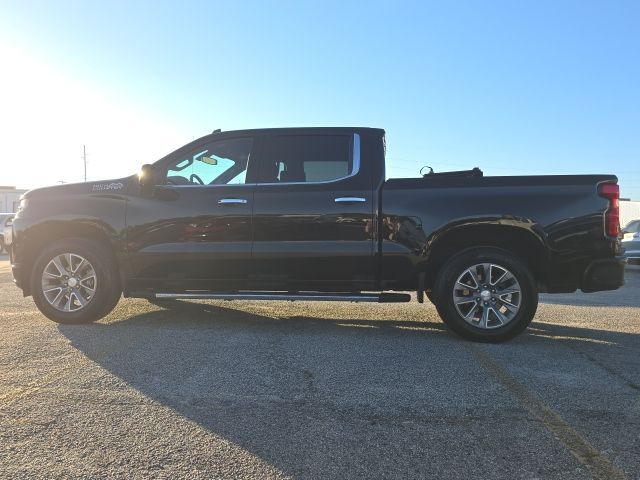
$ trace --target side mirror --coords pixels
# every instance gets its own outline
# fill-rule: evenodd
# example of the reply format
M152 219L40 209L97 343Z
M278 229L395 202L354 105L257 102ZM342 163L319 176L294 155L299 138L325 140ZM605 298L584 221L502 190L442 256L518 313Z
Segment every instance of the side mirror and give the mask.
M157 183L157 170L152 164L146 164L142 166L138 175L140 190L141 195L146 196L151 196Z

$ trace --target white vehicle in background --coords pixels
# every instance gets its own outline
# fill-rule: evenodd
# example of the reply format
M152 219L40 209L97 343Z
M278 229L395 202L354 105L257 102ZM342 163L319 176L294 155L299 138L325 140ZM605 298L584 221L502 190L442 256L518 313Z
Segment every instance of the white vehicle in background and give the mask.
M640 264L640 232L634 234L634 236L630 240L626 240L622 242L622 246L625 250L624 255L627 259L629 264Z
M623 236L622 240L624 241L631 240L635 234L640 233L640 219L630 221L622 230L621 233Z
M13 220L15 213L0 213L0 254L7 250L8 253L8 248L11 244L12 240L12 232L11 228Z
M624 227L621 232L622 238L622 242L621 244L624 249L624 256L630 264L640 264L640 220L633 220Z

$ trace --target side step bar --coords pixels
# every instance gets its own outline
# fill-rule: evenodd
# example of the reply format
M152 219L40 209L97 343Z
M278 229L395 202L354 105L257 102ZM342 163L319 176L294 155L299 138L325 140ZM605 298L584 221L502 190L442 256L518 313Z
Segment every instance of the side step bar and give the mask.
M230 300L273 300L296 301L334 301L357 302L394 303L403 302L409 302L411 298L410 294L398 293L356 293L348 294L332 293L310 292L293 293L287 292L232 292L228 293L220 292L207 292L193 291L195 292L175 293L154 293L151 298L162 299L207 299Z

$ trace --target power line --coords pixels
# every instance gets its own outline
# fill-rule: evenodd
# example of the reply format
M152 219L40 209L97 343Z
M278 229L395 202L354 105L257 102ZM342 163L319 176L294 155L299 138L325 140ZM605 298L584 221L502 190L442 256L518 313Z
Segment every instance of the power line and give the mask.
M86 156L87 158L86 149L86 145L83 145L83 157L82 155L84 166L84 181L86 184L87 180L87 161Z

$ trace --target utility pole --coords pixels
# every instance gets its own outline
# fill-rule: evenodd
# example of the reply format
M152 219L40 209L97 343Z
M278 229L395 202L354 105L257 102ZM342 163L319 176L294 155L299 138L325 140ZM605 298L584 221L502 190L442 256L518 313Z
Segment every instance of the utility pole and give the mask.
M87 146L83 145L83 152L84 170L84 180L85 184L87 180L87 171L86 152L86 147Z

